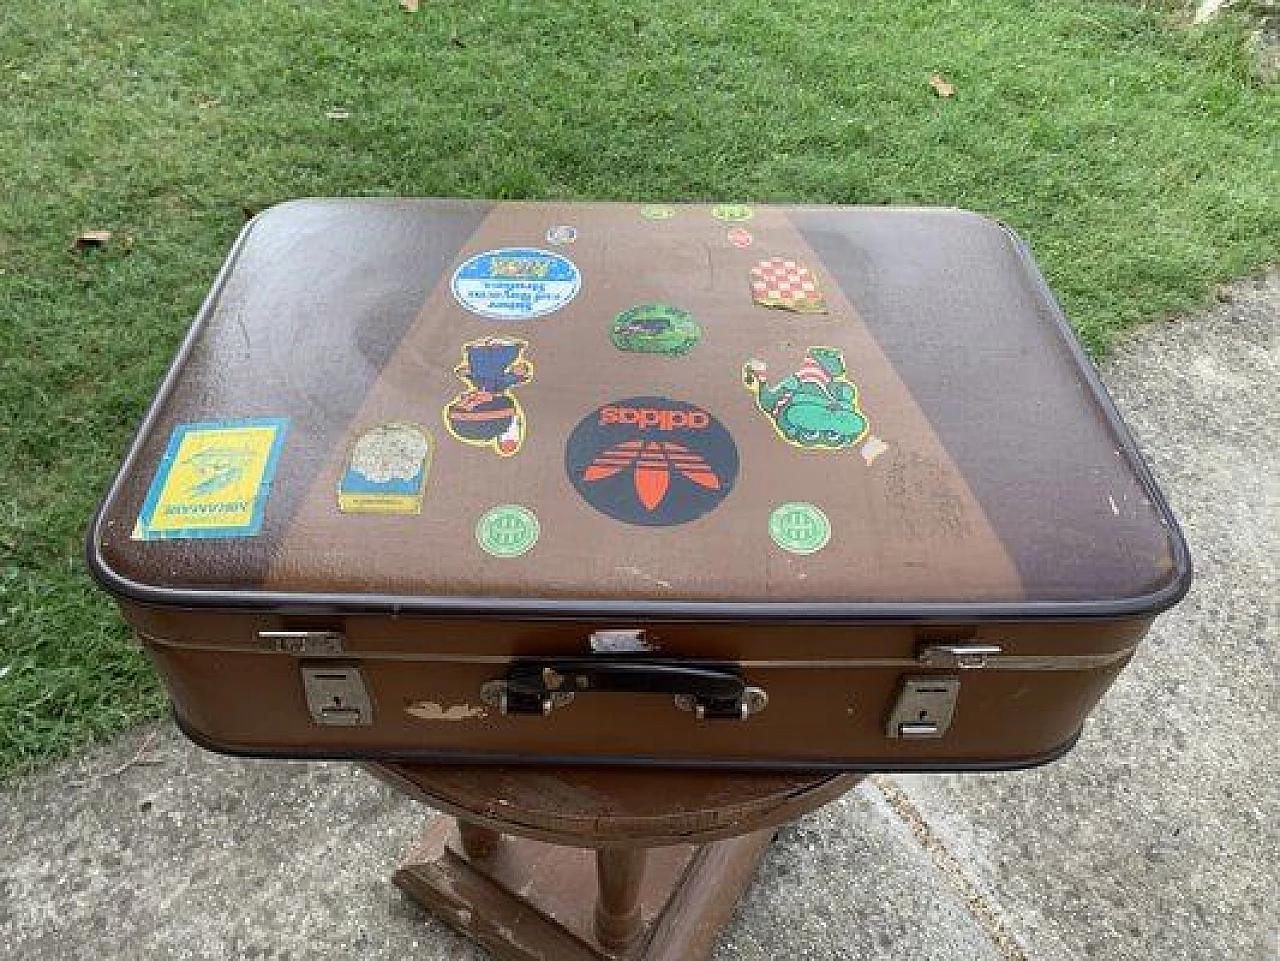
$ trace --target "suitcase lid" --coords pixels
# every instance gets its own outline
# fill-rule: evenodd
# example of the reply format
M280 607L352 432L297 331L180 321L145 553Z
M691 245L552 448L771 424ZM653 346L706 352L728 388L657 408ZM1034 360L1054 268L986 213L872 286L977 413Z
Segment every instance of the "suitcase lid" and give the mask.
M617 618L1009 618L1149 615L1179 600L1191 579L1187 549L1166 504L1023 245L1007 228L970 212L944 209L331 200L290 202L263 213L245 229L185 341L93 525L90 566L107 589L136 602L171 606Z

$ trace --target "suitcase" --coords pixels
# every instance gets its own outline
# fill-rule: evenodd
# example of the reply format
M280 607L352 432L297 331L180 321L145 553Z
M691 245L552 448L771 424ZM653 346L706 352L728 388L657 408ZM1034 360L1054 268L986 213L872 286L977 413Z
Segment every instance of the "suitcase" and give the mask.
M197 743L225 753L280 757L898 770L998 769L1032 765L1063 755L1156 616L1182 598L1191 579L1188 554L1175 520L1023 245L1007 227L963 210L794 206L493 203L443 200L306 200L275 206L248 224L206 300L91 527L88 557L97 580L115 596L169 690L178 722Z

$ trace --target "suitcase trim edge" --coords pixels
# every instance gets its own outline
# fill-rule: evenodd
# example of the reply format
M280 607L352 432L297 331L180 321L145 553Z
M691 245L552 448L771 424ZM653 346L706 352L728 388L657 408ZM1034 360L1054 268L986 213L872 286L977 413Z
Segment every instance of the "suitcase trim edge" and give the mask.
M1043 754L997 761L924 761L905 763L882 760L860 764L843 761L793 761L728 759L710 760L634 755L533 755L517 753L462 753L431 751L409 752L402 751L328 750L294 746L279 752L241 748L219 742L194 728L171 701L173 721L184 735L202 749L230 757L254 759L283 759L334 761L421 763L452 765L568 766L573 767L655 767L705 770L820 771L847 771L877 773L976 773L1028 770L1054 762L1069 753L1079 741L1083 733L1083 726L1062 744Z

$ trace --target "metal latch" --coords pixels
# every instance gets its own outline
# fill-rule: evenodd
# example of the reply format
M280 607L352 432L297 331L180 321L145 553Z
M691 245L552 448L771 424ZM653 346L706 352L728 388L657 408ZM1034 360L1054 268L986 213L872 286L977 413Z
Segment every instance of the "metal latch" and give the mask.
M961 669L976 669L985 667L989 658L1002 654L1002 649L999 645L972 643L950 643L946 644L930 644L923 647L917 652L917 660L924 665L936 667L953 667Z
M353 666L324 665L302 666L301 673L306 700L312 720L317 724L327 726L367 726L372 724L373 717L372 704L360 668Z
M340 654L345 651L345 639L342 633L334 631L300 630L263 630L257 632L257 637L274 651L306 656Z
M960 687L960 678L952 676L904 678L901 691L888 721L886 733L890 739L926 739L943 737L951 724Z

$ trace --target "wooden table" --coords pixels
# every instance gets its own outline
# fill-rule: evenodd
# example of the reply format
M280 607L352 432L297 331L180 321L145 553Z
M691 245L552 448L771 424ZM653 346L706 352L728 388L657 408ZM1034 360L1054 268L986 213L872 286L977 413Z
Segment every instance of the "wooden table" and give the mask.
M394 877L395 883L425 908L505 961L627 959L631 961L695 961L708 957L777 827L843 795L860 781L859 775L822 773L761 773L595 768L514 768L369 764L366 769L404 793L452 816L435 816Z

